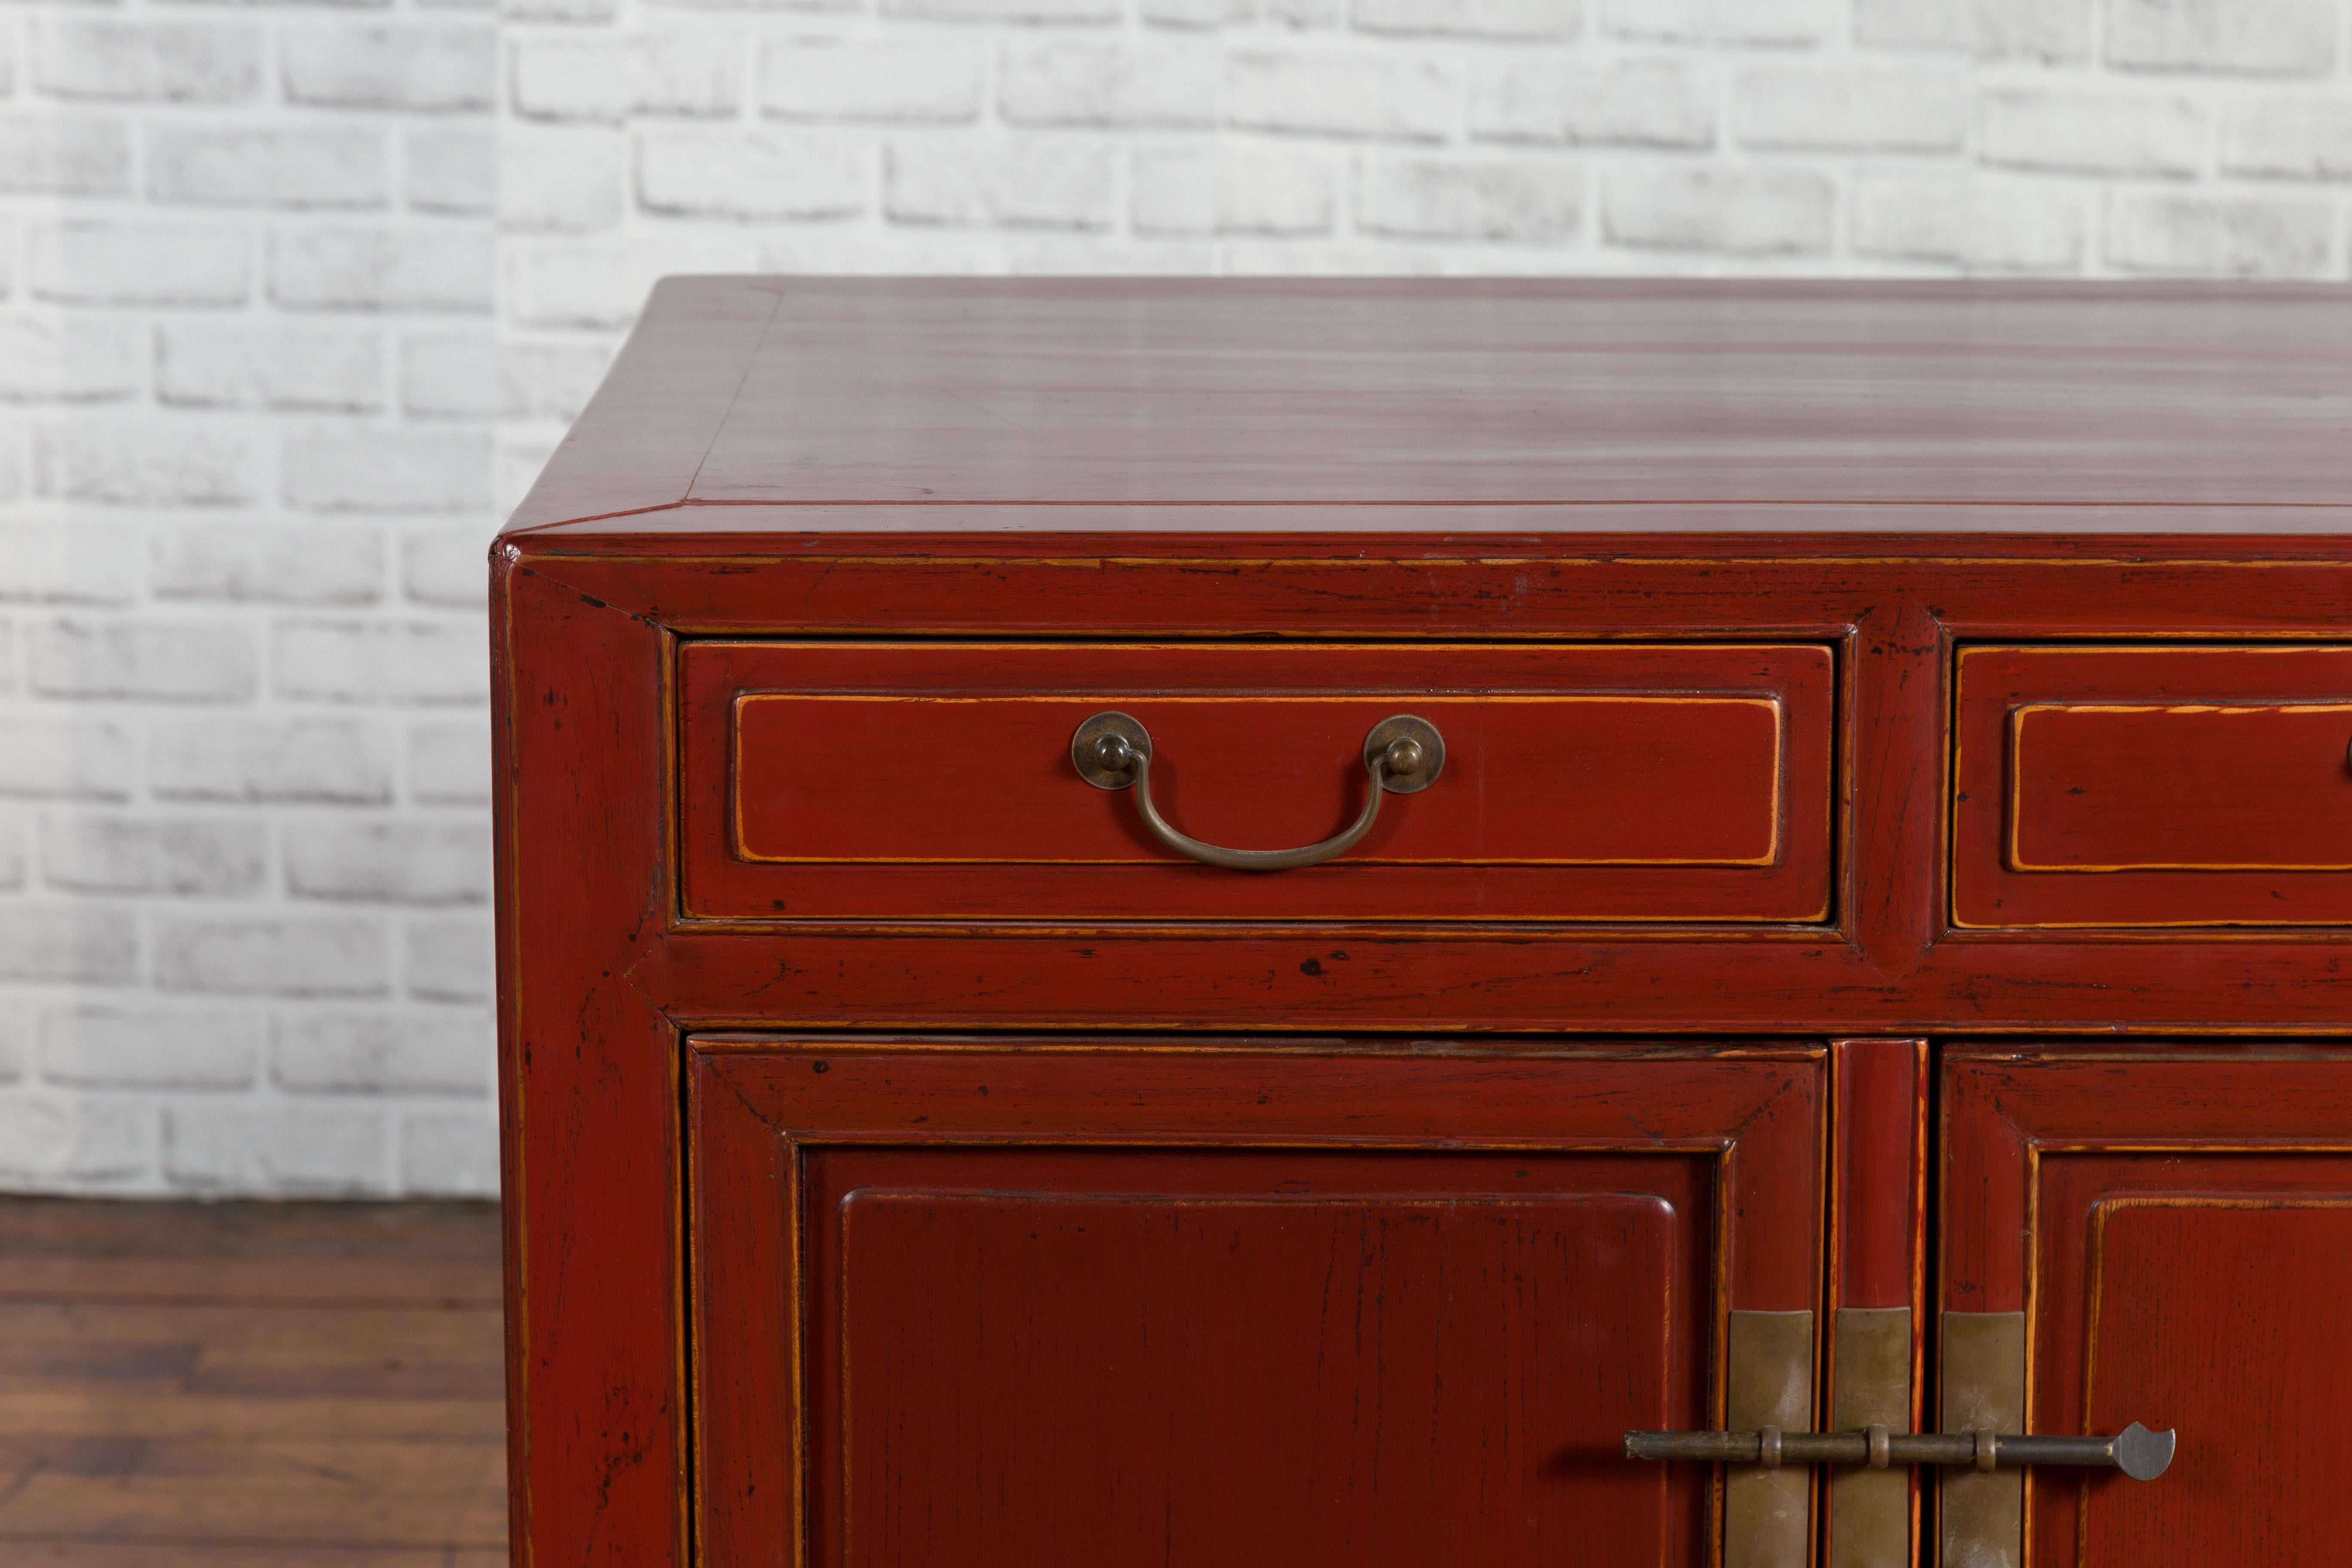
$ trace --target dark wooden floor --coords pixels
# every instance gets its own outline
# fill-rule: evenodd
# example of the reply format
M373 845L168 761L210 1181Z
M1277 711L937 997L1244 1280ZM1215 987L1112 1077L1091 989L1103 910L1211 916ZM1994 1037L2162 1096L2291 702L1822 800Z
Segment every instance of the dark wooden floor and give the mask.
M190 1205L0 1198L0 1563L8 1568L488 1568L506 1560L497 1211L484 1205Z

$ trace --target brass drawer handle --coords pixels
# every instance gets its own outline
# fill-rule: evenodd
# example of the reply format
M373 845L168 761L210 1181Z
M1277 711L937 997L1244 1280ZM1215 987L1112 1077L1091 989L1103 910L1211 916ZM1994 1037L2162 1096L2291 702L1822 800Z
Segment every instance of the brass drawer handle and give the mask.
M2115 1436L1998 1434L1989 1429L1941 1434L1890 1434L1884 1426L1832 1433L1784 1432L1769 1426L1759 1431L1627 1431L1622 1441L1626 1458L1750 1464L1777 1468L1780 1463L1863 1465L1884 1469L1889 1465L1969 1465L1979 1470L2024 1466L2114 1467L2136 1480L2151 1480L2164 1472L2175 1456L2176 1434L2152 1432L2136 1421Z
M1435 781L1444 763L1444 744L1436 727L1413 715L1395 715L1375 725L1366 736L1362 754L1370 781L1368 797L1360 817L1340 834L1318 843L1292 849L1265 851L1232 849L1211 845L1181 833L1161 816L1150 799L1149 775L1153 749L1147 729L1130 715L1108 710L1086 720L1072 737L1071 756L1077 772L1090 784L1105 790L1134 789L1138 810L1146 826L1165 846L1199 862L1232 869L1268 871L1311 866L1340 855L1362 839L1375 824L1384 794L1415 794Z

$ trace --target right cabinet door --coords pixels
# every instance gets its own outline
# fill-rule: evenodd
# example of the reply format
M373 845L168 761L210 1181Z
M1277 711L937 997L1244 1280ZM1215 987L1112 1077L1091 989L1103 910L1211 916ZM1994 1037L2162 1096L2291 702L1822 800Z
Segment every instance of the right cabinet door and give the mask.
M2179 1433L2179 1452L2167 1474L2142 1484L2108 1470L2033 1470L2024 1481L1947 1470L1941 1487L1945 1568L2021 1563L2122 1568L2342 1561L2352 1526L2352 1052L2333 1048L2186 1047L2119 1053L2110 1048L1958 1050L1947 1056L1942 1085L1941 1373L1945 1425L1992 1424L2048 1434L2116 1433L2133 1421Z

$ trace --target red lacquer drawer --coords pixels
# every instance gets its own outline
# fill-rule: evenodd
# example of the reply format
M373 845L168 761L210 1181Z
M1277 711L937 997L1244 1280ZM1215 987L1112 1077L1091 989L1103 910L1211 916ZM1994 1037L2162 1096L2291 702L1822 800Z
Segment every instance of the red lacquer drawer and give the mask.
M1441 919L1814 921L1827 914L1832 658L1822 646L1318 646L710 642L688 645L680 661L685 895L690 916L740 919ZM1150 731L1152 798L1172 825L1192 837L1243 850L1288 847L1330 837L1366 804L1366 733L1401 712L1426 720L1444 737L1444 768L1423 791L1385 796L1376 826L1344 855L1318 866L1261 874L1195 864L1147 833L1132 791L1094 788L1072 764L1073 732L1106 710L1130 715Z
M2352 647L1976 647L1960 654L1954 886L1956 919L1961 926L2148 926L2339 923L2352 919Z

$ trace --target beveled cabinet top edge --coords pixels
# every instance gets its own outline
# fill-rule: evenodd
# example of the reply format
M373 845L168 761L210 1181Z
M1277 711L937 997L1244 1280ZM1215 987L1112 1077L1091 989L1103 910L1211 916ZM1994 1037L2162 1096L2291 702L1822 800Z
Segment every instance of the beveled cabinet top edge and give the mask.
M2339 285L1566 280L705 279L665 279L597 394L514 517L513 529L682 526L654 512L690 510L698 531L2343 531L2352 529L2352 289Z
M1678 553L1717 540L1735 552L1855 557L1934 554L1982 559L2032 553L2109 552L2139 545L2169 554L2198 540L2222 557L2258 554L2272 547L2322 553L2332 541L2352 552L2352 507L2214 507L1573 506L1216 506L1149 507L688 505L507 528L499 539L535 553L777 553L800 556L843 551L1019 556L1203 551L1219 553L1284 553L1295 544L1318 552L1397 553Z

